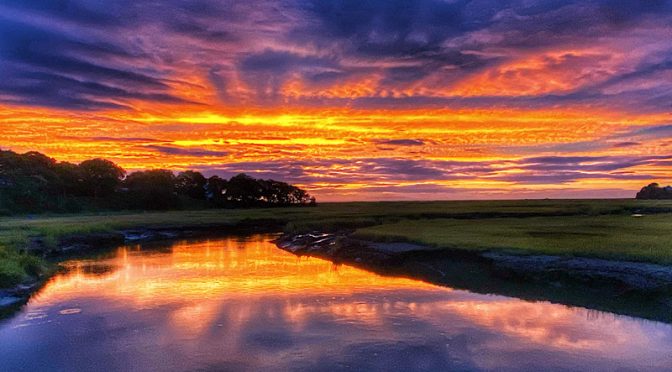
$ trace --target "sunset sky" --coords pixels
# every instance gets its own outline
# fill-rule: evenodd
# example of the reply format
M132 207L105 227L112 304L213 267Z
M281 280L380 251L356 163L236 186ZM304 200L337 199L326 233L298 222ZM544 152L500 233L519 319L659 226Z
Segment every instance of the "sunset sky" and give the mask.
M631 197L647 182L672 183L672 1L466 0L376 0L188 1L22 0L0 2L0 148L21 152L37 150L62 161L78 162L95 156L110 159L130 171L149 168L192 169L228 177L240 172L297 183L323 201L425 199L471 199L564 197Z

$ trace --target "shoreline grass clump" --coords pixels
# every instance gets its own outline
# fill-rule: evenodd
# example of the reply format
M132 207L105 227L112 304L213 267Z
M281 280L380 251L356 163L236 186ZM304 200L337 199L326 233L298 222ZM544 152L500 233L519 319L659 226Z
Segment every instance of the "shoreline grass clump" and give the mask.
M38 257L3 246L0 246L0 288L9 287L20 283L32 277L37 277L43 273L46 267L43 261Z

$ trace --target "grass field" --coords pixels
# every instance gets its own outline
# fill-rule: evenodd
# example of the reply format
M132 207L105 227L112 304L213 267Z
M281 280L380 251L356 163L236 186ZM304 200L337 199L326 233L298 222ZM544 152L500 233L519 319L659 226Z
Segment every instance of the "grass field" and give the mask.
M401 240L414 241L439 247L467 249L508 249L524 252L583 255L611 258L628 258L668 263L672 263L670 246L672 226L672 215L659 213L672 213L672 201L600 200L525 200L519 201L396 202L323 204L313 208L290 208L235 210L218 210L116 213L46 216L0 217L0 287L5 287L16 283L40 269L41 260L22 252L31 238L39 238L48 244L56 245L63 236L124 229L161 227L166 228L192 228L202 226L238 225L244 222L285 226L285 231L292 232L315 230L357 229L357 235L382 240ZM648 214L640 218L630 217L634 213Z
M613 259L645 261L659 263L672 264L672 214L658 214L639 217L627 215L577 216L518 218L498 218L474 220L444 219L404 221L358 229L355 233L356 237L379 241L403 241L419 243L437 248L472 250L502 250L514 253L580 256Z

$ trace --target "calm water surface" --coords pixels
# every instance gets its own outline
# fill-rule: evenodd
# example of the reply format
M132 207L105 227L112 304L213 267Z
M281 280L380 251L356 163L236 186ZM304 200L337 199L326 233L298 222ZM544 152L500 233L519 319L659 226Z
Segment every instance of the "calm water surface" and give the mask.
M67 261L68 272L55 276L17 315L0 323L0 371L86 370L105 371L152 370L429 370L672 370L672 329L670 325L541 302L528 302L513 298L483 295L436 286L409 279L384 277L348 266L338 266L316 258L299 258L276 248L265 235L190 243L180 242L168 247L123 247L103 257Z

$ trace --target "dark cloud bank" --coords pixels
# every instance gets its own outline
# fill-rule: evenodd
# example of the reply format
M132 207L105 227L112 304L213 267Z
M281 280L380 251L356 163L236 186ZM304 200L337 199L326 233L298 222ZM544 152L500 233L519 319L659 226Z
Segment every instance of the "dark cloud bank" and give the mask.
M27 0L0 4L0 99L6 103L84 110L123 108L132 100L166 103L184 103L190 101L174 94L170 88L174 65L187 57L174 50L191 48L188 56L215 51L229 62L203 60L193 65L194 72L208 77L222 100L231 99L227 77L222 71L233 71L254 91L257 104L278 104L287 102L278 89L289 79L298 77L314 88L328 87L349 78L374 74L383 75L378 90L399 88L432 77L435 85L449 86L487 68L504 63L519 54L552 49L556 47L590 45L633 32L646 33L645 27L671 23L672 1L594 1L418 0L325 1L319 0L272 1L256 0L243 3L234 1L123 1L105 2L89 0ZM672 100L672 89L664 84L639 84L643 81L654 81L672 68L672 48L657 51L630 71L613 75L598 84L588 85L568 93L518 97L443 97L420 95L393 98L380 94L354 99L307 98L300 103L314 105L349 105L353 107L477 107L486 106L545 107L578 103L596 106L618 107L644 111L669 111ZM269 40L273 46L261 51L253 47L258 40ZM660 42L656 35L651 35L651 42ZM629 84L629 89L613 89ZM313 50L312 54L296 50Z

